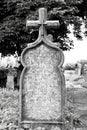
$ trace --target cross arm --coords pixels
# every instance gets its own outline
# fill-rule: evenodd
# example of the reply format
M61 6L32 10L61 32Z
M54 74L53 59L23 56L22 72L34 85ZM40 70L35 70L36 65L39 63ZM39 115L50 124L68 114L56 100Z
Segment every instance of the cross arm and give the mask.
M29 21L27 20L26 22L26 26L30 28L39 28L40 26L40 24L39 20L35 21Z
M58 28L60 25L59 21L57 20L53 21L46 21L45 24L46 28Z

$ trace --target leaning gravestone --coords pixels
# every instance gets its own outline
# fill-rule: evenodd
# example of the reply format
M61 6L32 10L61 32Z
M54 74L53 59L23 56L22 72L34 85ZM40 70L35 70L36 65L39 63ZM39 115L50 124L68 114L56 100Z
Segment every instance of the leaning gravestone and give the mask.
M65 95L64 97L65 91L65 82L63 74L61 71L61 68L64 60L64 56L62 52L59 48L58 45L50 41L47 35L46 29L49 28L58 28L59 26L59 21L47 21L47 10L43 8L39 9L39 20L35 21L27 21L27 26L31 27L39 28L39 36L37 40L33 43L30 43L28 47L24 50L21 56L21 61L24 67L21 77L20 84L20 127L21 127L28 130L63 130L64 124L62 114L63 116L63 109L65 101Z

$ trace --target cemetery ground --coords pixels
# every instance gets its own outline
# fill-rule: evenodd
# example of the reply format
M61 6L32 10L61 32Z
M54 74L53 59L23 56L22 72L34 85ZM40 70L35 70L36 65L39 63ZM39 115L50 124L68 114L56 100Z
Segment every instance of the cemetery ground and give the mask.
M66 130L71 130L73 127L73 130L87 130L87 85L83 77L84 76L80 76L74 73L74 71L67 71L66 70L65 75L66 82L67 94L66 98L67 97L65 110L65 114ZM17 90L11 90L0 88L0 130L18 130L18 126L19 110L19 91Z

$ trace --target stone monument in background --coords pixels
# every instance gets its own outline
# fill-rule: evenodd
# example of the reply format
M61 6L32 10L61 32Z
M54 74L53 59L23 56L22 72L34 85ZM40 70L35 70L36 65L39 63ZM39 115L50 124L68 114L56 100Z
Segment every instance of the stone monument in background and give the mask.
M30 43L28 47L23 50L21 57L21 61L24 68L21 75L20 86L20 127L21 127L28 130L64 130L63 113L63 108L65 104L65 81L61 68L63 64L64 60L64 56L61 50L58 46L58 44L55 44L48 38L46 29L57 28L59 27L59 21L48 21L47 18L47 11L45 8L41 8L40 10L39 8L39 20L35 21L27 21L27 26L31 28L39 28L39 34L38 38L34 43Z
M14 79L17 74L16 73L15 69L11 68L9 70L8 68L7 78L6 87L7 89L11 89L14 90L15 84L14 83Z

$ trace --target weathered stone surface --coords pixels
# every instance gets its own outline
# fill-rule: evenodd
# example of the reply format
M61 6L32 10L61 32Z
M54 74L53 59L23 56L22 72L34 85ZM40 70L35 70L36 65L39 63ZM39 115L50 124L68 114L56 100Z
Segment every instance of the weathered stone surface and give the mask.
M27 129L28 130L62 130L58 127L60 126L55 125L57 126L53 125L48 125L44 124L46 125L40 125L39 123L39 126L34 124L34 125Z
M14 78L16 74L15 70L14 69L10 69L8 72L7 77L6 88L9 89L14 89Z
M24 128L28 128L30 130L60 130L61 128L61 126L59 126L60 122L62 123L61 118L62 118L64 102L64 95L65 91L64 87L65 83L64 81L64 77L60 69L63 63L64 57L62 51L58 48L57 44L55 44L48 39L46 31L46 28L52 27L56 27L60 24L59 23L58 21L47 21L46 12L46 11L43 7L39 12L39 21L32 21L34 22L28 21L27 24L28 25L32 27L39 26L39 36L37 40L33 43L31 43L23 52L21 58L23 59L21 60L24 67L21 77L20 85L21 91L20 89L21 94L20 98L21 102L21 112L20 117L21 123Z
M32 49L24 55L24 60L27 66L28 64L29 68L26 69L24 73L23 80L23 101L24 99L23 106L23 118L26 119L42 119L40 120L46 119L50 120L53 119L57 119L60 117L61 113L61 79L60 72L58 68L58 63L60 60L60 53L56 50L43 45L40 45L40 46L33 49Z
M51 126L46 127L42 126L44 127L35 127L33 130L60 130L60 129L58 126L54 127L56 126L49 127ZM32 129L31 127L29 130L32 130Z
M7 81L6 85L7 89L14 89L14 76L12 75L7 75Z

